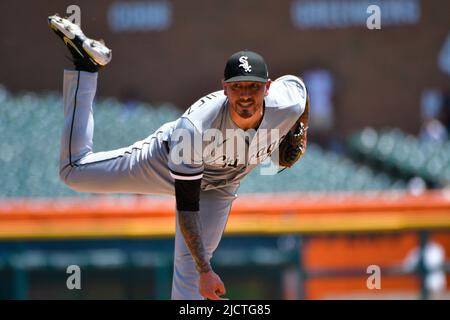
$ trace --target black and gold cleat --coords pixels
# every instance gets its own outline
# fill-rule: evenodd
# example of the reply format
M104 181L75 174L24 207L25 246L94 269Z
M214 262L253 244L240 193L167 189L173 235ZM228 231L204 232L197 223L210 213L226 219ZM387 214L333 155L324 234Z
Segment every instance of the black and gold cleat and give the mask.
M92 72L96 72L111 61L112 57L112 51L101 41L94 40L86 37L79 26L69 21L68 19L62 18L57 15L48 16L48 22L50 27L64 42L71 52L73 60L76 70Z

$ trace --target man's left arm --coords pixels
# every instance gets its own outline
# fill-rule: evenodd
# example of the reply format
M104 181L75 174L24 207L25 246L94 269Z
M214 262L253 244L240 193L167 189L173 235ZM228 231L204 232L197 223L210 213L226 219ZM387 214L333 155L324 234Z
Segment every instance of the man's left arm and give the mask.
M306 96L305 108L303 112L291 129L286 135L281 142L279 146L278 162L279 166L286 168L290 168L305 154L307 145L307 133L309 121L309 96Z

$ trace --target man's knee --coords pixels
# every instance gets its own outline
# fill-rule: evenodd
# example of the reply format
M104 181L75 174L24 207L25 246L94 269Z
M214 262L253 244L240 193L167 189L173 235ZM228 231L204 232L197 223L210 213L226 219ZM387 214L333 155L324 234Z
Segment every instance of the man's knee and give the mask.
M67 166L67 167L61 170L60 171L59 176L60 174L60 180L67 186L71 189L75 191L80 192L86 191L85 188L78 178L77 180L74 173L77 173L73 170L76 168L69 166Z

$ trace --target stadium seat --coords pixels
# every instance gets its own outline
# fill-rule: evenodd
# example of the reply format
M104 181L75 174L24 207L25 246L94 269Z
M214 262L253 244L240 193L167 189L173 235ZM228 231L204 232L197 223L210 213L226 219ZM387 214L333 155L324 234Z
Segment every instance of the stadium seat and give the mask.
M0 147L2 151L0 155L0 175L2 179L0 190L0 197L36 197L89 196L89 194L73 192L59 180L58 169L58 156L61 130L63 121L62 102L61 94L52 92L41 94L27 92L13 96L5 90L0 88L0 100L2 108L2 116L0 120ZM389 188L404 188L404 184L399 183L385 175L378 174L367 166L357 164L349 159L325 150L314 143L310 143L306 155L293 167L275 175L262 175L259 167L251 173L241 183L240 193L301 191L308 192L318 191L322 192L372 190L379 190ZM105 98L94 101L95 124L94 141L94 151L103 151L127 146L150 135L163 123L177 119L182 112L171 105L151 106L142 102L129 111L121 102L114 98ZM404 152L398 152L400 144L394 139L401 135L397 132L390 136L385 136L369 128L352 138L356 148L368 156L376 156L381 159L391 159L395 162L405 163ZM440 155L439 161L435 160L426 167L430 175L434 176L449 158L448 154L433 149L435 153ZM417 164L417 158L408 165L413 166ZM385 143L379 144L381 138Z

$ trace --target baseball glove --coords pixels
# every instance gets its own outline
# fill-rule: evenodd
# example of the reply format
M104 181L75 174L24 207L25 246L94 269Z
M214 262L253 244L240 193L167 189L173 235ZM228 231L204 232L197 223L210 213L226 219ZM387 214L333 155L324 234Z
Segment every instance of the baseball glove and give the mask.
M306 136L307 128L303 122L298 121L294 126L287 134L283 139L279 146L279 166L290 168L302 157L306 150L306 143L307 141Z

